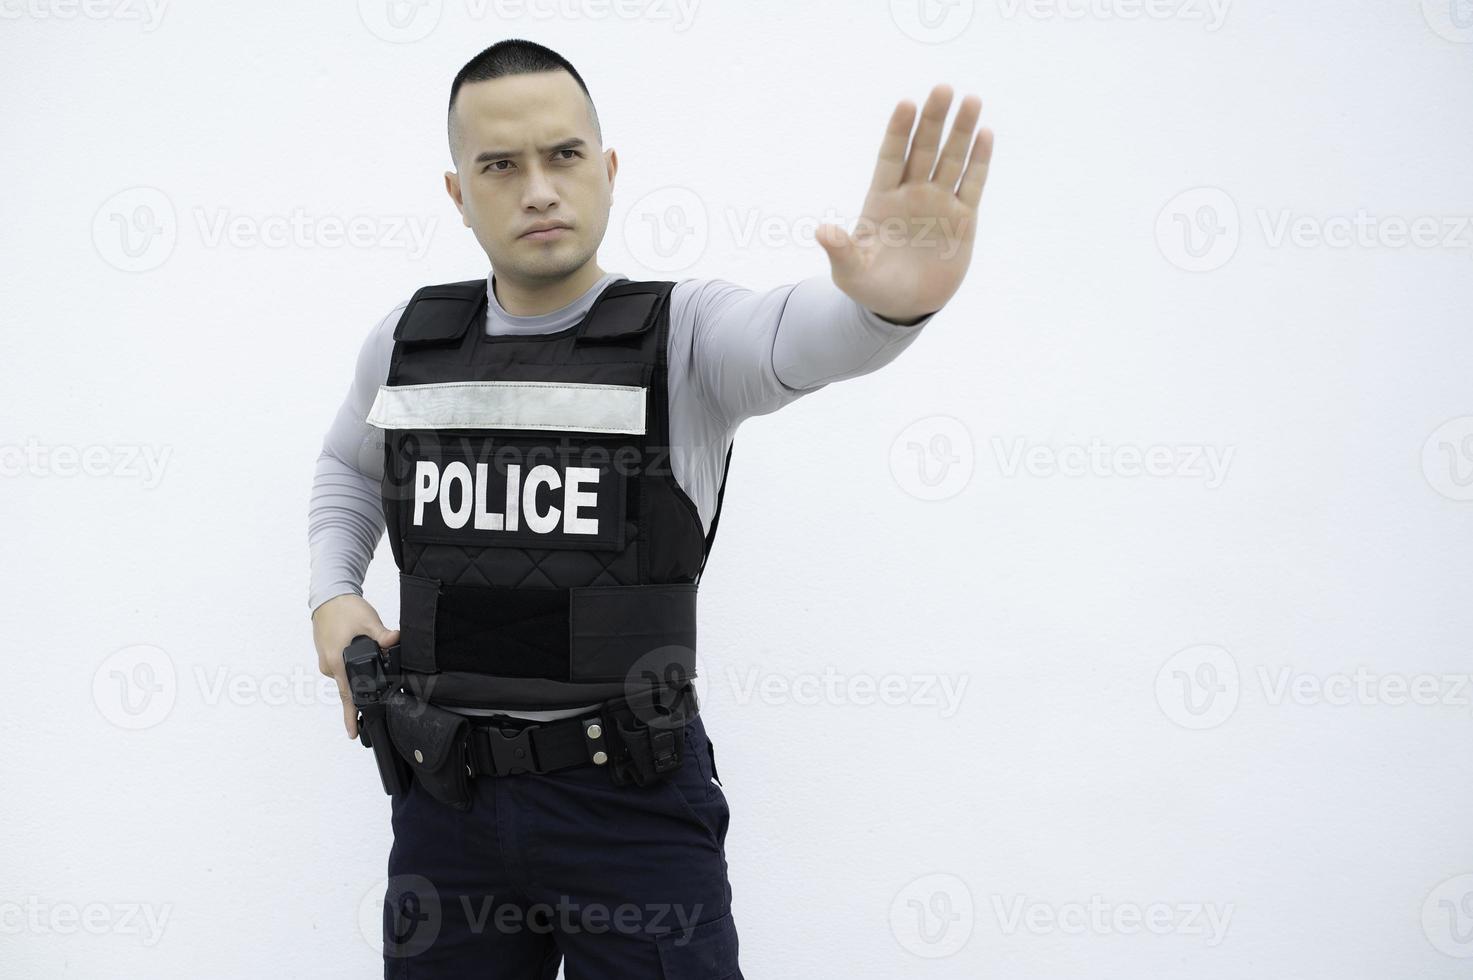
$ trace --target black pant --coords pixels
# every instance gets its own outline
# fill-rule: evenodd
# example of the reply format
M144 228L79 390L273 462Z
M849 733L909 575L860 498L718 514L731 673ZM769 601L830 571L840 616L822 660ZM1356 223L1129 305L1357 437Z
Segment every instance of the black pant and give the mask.
M505 978L509 980L552 980L566 956L566 980L741 980L724 849L730 810L715 775L714 753L699 717L685 727L681 766L664 781L649 787L614 785L605 769L591 765L555 773L474 778L471 808L462 812L436 801L417 784L392 799L394 842L388 863L389 885L384 908L384 977L393 978Z

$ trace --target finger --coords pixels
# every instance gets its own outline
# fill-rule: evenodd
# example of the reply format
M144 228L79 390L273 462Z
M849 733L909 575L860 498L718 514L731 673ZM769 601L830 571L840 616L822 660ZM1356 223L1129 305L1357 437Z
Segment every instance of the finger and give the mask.
M349 738L357 738L357 709L353 702L352 694L347 678L345 669L341 669L334 672L334 678L338 687L344 713L344 724Z
M915 104L903 99L894 109L882 141L872 180L871 190L889 190L898 185L904 169L906 148L916 112Z
M944 84L933 87L923 109L900 182L928 181L935 161L937 147L953 94L950 86Z
M817 229L815 237L824 250L830 261L835 280L844 279L856 259L856 245L852 237L843 229L831 224L824 224Z
M973 139L973 133L980 114L982 100L974 95L968 95L961 101L950 133L940 155L932 180L949 191L954 189L963 170L969 145Z
M991 130L984 128L979 130L972 146L971 154L957 193L961 201L969 206L974 207L978 205L987 178L993 147L994 138Z

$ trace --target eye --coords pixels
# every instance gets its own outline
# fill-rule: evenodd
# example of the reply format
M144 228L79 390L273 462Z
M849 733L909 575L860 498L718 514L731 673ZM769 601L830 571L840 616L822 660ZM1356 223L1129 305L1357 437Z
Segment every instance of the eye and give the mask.
M482 171L485 172L495 169L496 172L505 172L506 168L501 168L499 164L506 164L510 167L511 161L503 159L490 162Z
M575 149L566 148L561 150L557 151L558 159L563 160L571 160L582 155ZM569 154L569 156L561 156L561 154Z

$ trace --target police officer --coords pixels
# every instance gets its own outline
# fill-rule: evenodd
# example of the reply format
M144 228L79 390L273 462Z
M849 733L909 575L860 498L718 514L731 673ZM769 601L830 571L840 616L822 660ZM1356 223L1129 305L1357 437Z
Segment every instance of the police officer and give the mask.
M976 213L991 156L991 133L976 129L981 101L966 96L942 144L952 91L937 85L920 111L904 100L893 110L856 230L819 228L831 274L759 293L718 280L632 281L597 265L618 167L581 76L561 55L525 40L506 40L483 51L461 69L450 90L447 191L491 262L486 278L424 286L382 320L364 344L354 381L318 458L309 521L312 620L321 671L339 681L348 735L372 741L391 799L394 838L384 910L384 976L554 978L564 957L576 978L740 978L724 848L730 814L694 691L697 586L714 538L738 423L893 360L960 286L970 260ZM400 628L389 630L360 593L365 569L385 530L400 574ZM377 672L376 700L354 702L361 667Z

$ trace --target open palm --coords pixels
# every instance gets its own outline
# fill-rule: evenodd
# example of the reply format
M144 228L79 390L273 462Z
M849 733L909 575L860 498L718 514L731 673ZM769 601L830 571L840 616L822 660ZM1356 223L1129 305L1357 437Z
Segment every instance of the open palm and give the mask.
M830 224L818 229L818 240L828 254L835 284L860 304L886 318L902 322L914 321L942 307L962 284L971 258L977 211L991 160L993 133L985 127L972 136L981 112L981 99L970 94L963 99L944 147L940 138L952 98L950 86L937 85L928 97L912 142L910 137L916 109L908 100L897 105L888 124L861 216L852 233Z

